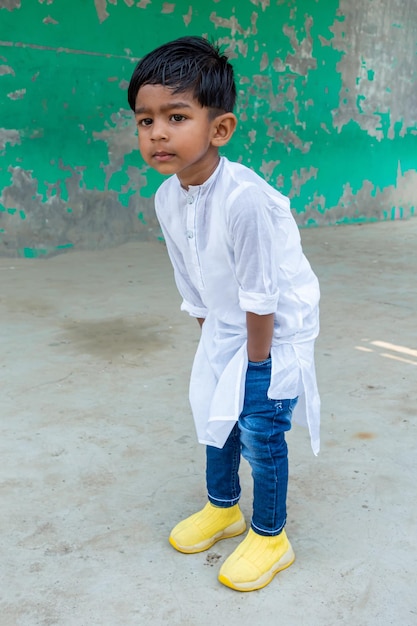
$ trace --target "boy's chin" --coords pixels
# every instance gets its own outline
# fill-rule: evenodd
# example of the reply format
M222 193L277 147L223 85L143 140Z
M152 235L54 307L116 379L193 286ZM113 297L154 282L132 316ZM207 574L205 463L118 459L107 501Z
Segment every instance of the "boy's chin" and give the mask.
M155 164L152 164L153 169L154 169L159 173L162 175L167 176L176 174L178 170L179 169L172 164L167 163L165 164L158 164L156 167Z

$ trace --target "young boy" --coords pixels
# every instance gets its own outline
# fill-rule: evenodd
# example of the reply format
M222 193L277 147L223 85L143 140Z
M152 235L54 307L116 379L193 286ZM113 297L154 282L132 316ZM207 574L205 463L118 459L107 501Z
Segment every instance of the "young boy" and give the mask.
M253 514L248 535L222 565L218 580L230 588L246 592L266 586L276 573L291 565L295 557L285 532L288 460L285 432L291 428L291 416L309 426L313 451L319 452L319 401L314 368L314 343L319 327L318 309L319 289L317 280L302 252L298 230L290 210L289 201L248 168L219 156L219 149L226 145L235 131L237 120L233 113L236 93L232 66L216 47L199 37L183 37L157 48L142 59L133 72L127 96L137 121L139 149L147 164L169 177L156 193L156 211L174 270L176 283L183 300L181 308L197 319L202 331L191 374L190 399L199 441L206 444L206 475L208 502L202 510L181 522L172 531L168 541L182 553L194 553L209 549L218 540L242 534L247 527L238 503L241 494L238 471L241 453L251 466L254 485Z

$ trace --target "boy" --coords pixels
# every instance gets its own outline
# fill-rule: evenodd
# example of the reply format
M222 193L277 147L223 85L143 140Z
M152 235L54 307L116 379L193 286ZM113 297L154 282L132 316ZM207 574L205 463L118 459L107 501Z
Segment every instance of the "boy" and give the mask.
M201 327L201 337L194 361L190 384L190 399L199 441L206 444L206 475L208 502L202 510L181 522L172 531L168 541L182 553L196 553L210 548L217 540L242 534L247 527L239 507L240 489L238 472L241 452L251 466L254 485L253 515L248 535L220 568L219 581L234 590L249 591L266 586L278 572L292 564L295 555L285 533L288 460L285 432L291 428L291 414L309 426L314 453L319 451L319 401L314 368L314 341L318 333L319 284L302 252L298 230L289 208L289 201L248 168L219 156L219 149L227 144L238 124L233 111L236 93L232 66L216 47L199 37L183 37L155 49L138 62L129 84L128 99L137 121L139 149L147 164L169 177L156 192L155 208L174 270L176 283L183 300L181 308L197 319Z

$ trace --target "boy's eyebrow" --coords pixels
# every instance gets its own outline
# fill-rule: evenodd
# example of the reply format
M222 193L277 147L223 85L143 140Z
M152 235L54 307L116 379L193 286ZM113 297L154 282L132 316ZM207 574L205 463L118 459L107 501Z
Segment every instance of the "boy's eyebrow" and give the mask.
M180 101L176 102L174 102L163 105L160 108L161 111L165 111L173 109L176 109L191 108L191 105L188 103ZM145 107L137 107L139 108L135 108L135 114L141 114L145 113L149 111L150 110Z

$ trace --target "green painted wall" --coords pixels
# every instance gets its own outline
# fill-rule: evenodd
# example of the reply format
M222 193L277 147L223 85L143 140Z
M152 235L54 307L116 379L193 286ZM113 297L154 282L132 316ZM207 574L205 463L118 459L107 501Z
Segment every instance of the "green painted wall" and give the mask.
M151 200L161 178L143 164L137 150L134 123L126 101L126 87L135 63L144 53L167 40L186 34L204 34L222 43L229 52L237 72L239 94L238 115L241 124L225 154L256 169L291 198L296 220L302 226L394 219L414 215L417 197L417 3L413 0L257 0L207 0L203 2L147 0L0 0L0 255L42 256L74 248L94 248L118 244L131 239L160 237Z

